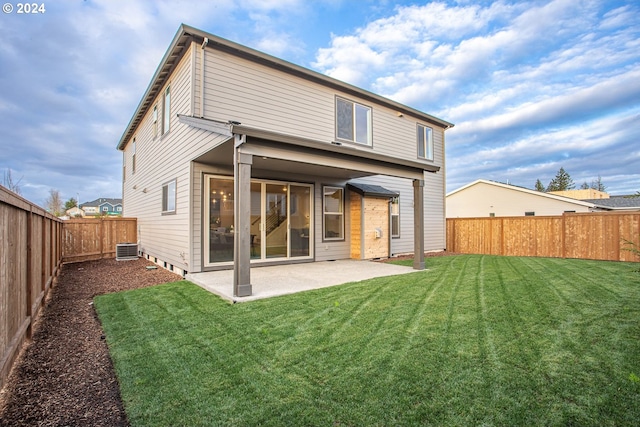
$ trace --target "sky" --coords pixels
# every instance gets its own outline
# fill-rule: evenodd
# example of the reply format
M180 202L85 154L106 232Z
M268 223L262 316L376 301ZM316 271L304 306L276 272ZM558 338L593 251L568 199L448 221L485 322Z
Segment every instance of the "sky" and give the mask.
M8 171L26 199L43 206L51 190L57 190L64 201L73 198L86 202L101 197L121 198L122 153L115 148L181 22L371 91L455 124L446 134L446 175L447 193L481 178L532 188L538 178L546 186L562 166L577 186L600 179L611 195L633 194L640 191L640 4L635 0L468 1L278 0L152 0L50 0L38 3L38 13L19 13L18 2L5 2L0 19L0 170L5 177Z

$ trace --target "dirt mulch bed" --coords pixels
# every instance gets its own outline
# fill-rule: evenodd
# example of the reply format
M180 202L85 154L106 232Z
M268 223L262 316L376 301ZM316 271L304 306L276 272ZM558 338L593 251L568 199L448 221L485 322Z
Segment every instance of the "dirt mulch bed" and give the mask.
M155 265L144 259L129 261L117 261L111 259L63 265L56 283L50 292L40 317L35 323L31 342L26 344L10 375L6 386L0 393L0 426L129 426L120 396L119 388L102 330L93 306L92 299L96 295L149 286L182 279L181 277L162 268L149 270L145 267Z

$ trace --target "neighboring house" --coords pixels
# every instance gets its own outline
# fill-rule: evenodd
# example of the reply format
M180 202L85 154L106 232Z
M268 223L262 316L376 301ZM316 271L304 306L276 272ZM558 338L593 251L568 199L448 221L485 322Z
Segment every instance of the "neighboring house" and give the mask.
M123 152L123 197L126 216L138 218L139 252L180 274L234 268L234 293L238 296L251 295L250 266L355 258L378 258L403 253L415 253L414 268L424 268L424 250L442 250L445 246L445 209L444 133L452 124L370 92L188 26L181 25L116 147Z
M100 198L95 200L81 204L80 207L84 212L85 216L114 215L122 215L123 207L122 199L116 198Z
M84 217L85 213L82 209L77 206L76 206L69 209L67 209L65 213L67 218L71 218Z
M480 179L451 192L446 195L446 218L525 216L548 216L561 215L566 212L588 212L600 210L608 210L593 203L533 190L517 186Z

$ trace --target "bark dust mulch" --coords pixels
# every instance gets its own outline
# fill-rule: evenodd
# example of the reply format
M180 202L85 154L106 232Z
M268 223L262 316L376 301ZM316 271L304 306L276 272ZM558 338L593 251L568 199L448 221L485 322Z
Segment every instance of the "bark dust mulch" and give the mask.
M120 396L119 388L102 329L93 306L93 299L96 295L143 287L180 280L180 276L159 267L149 271L146 266L155 266L151 262L141 259L128 261L117 261L113 259L67 264L63 265L60 273L33 328L32 340L25 345L10 375L6 385L0 393L0 426L129 426Z

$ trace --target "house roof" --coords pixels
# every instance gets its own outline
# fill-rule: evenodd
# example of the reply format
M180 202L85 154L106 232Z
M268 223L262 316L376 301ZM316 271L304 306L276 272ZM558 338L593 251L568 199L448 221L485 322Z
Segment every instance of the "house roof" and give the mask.
M120 204L121 206L122 202L122 198L99 198L89 202L86 202L80 205L82 207L97 207L105 203L109 203L113 206Z
M529 189L523 187L491 181L489 180L479 179L466 185L446 194L447 197L471 187L480 184L484 184L502 188L513 191L516 191L540 197L545 197L551 199L588 207L595 207L595 204L590 202L574 199L567 197L561 196Z
M383 187L378 185L374 185L352 182L347 185L347 188L356 192L361 195L365 197L371 197L388 198L397 197L399 193L389 190Z
M588 199L583 201L587 202L592 203L601 207L605 207L613 209L634 209L632 208L640 209L640 197L630 196L612 196L607 199Z
M134 114L126 128L117 146L118 150L123 150L126 144L130 140L152 103L166 83L176 65L192 41L205 44L220 50L305 79L360 97L396 110L400 113L413 116L419 119L446 128L452 128L453 124L397 102L333 78L228 40L183 24L179 28L174 38L152 78Z

